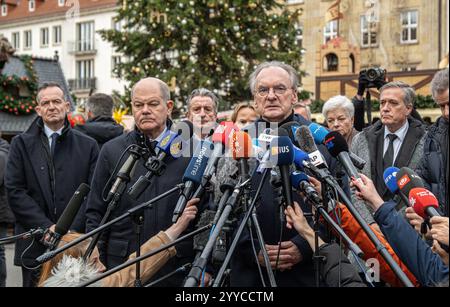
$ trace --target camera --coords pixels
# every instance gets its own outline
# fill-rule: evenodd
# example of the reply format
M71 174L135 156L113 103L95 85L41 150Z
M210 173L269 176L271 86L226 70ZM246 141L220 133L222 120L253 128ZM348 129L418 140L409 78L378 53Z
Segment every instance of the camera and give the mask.
M360 73L360 77L365 76L365 78L368 82L366 89L367 88L378 88L385 83L386 77L386 70L381 68L369 68L371 69L362 70Z

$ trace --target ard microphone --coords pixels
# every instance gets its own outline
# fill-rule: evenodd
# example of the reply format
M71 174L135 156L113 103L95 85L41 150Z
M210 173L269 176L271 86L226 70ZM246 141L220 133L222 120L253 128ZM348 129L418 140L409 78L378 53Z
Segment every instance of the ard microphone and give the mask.
M205 171L212 145L212 143L206 140L199 143L197 153L191 160L187 168L186 169L182 180L185 184L185 187L182 192L179 198L174 211L173 216L172 222L176 223L179 217L180 217L184 210L188 200L191 199L195 186L201 183L202 177Z
M350 178L361 179L358 172L350 159L348 145L346 141L340 133L335 131L329 133L325 138L324 143L328 150L330 154L340 162L344 168L347 174Z
M327 129L322 126L315 123L311 123L309 126L309 129L313 137L316 144L324 144L326 137L329 133ZM365 167L366 161L365 161L353 153L349 152L349 156L354 166L360 170L361 170Z
M409 200L415 212L424 219L430 217L439 216L443 215L438 211L439 207L438 201L434 194L424 188L412 188L409 194Z
M270 159L273 164L278 166L280 171L282 187L283 187L283 194L285 201L285 206L293 206L293 196L292 187L290 179L290 166L294 160L294 147L290 138L285 130L286 129L279 128L278 133L279 137L273 140L270 147Z
M75 192L57 222L55 226L55 232L51 234L51 238L45 243L48 247L47 251L51 251L55 249L59 243L61 239L69 230L85 198L90 191L90 187L86 184L82 183Z
M396 176L397 182L398 187L400 192L407 198L409 197L410 191L414 188L424 188L424 184L422 180L412 169L405 167L403 167L398 171Z
M312 201L316 204L321 204L321 199L318 193L315 189L311 184L309 180L309 177L303 172L294 172L291 176L291 180L292 184L296 189L301 191L304 192L307 198Z

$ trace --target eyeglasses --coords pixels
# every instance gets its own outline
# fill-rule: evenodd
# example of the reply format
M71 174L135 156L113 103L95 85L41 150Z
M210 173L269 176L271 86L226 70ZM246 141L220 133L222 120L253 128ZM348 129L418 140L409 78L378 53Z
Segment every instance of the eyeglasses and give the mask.
M259 87L256 92L258 96L262 97L266 97L269 95L270 91L270 89L272 89L275 95L282 95L286 93L290 88L288 88L284 86L277 86L272 88L266 87Z

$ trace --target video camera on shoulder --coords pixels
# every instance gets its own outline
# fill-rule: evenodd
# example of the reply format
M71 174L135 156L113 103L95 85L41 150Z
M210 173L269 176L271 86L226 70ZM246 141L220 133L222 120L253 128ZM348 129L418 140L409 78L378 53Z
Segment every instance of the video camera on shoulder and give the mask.
M360 73L360 80L362 76L363 77L368 81L366 88L375 88L379 89L380 87L386 83L386 75L387 71L384 69L377 67L378 68L373 68L362 70Z

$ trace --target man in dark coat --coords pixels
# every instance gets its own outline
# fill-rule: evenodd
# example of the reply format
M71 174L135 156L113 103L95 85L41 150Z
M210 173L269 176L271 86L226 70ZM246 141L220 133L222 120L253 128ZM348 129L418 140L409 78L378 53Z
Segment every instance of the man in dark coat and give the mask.
M116 175L113 171L116 164L120 162L120 157L128 146L135 144L148 149L152 155L155 155L154 144L160 141L171 124L169 117L173 107L168 86L157 78L147 78L137 82L132 91L132 108L136 129L105 144L101 150L93 181L92 188L88 202L87 215L87 231L95 229L99 224L106 212L108 204L103 199L103 190L109 191L112 186L107 186L108 178ZM102 260L108 269L112 268L126 261L129 255L136 251L138 246L162 230L170 226L174 209L180 193L175 193L154 204L151 208L144 210L144 217L141 241L137 243L133 223L129 217L117 223L102 236L102 241L99 247ZM161 176L154 178L149 186L137 200L133 199L125 192L122 196L117 208L113 211L112 218L116 217L139 204L152 199L181 183L183 174L189 162L189 158L177 158L168 157L163 160L167 166ZM193 260L193 253L192 240L188 240L176 246L177 256L171 259L154 277L154 280L173 271L182 265ZM140 159L137 163L132 177L125 191L134 184L139 177L147 172L144 159ZM181 274L177 274L159 285L180 286L184 278ZM122 161L128 158L129 154L125 154Z
M277 285L286 287L315 286L315 281L312 260L312 251L307 242L295 230L287 229L285 224L280 221L280 204L275 200L277 196L270 184L270 180L266 180L263 187L259 203L257 207L257 215L273 269L277 268L276 275ZM251 76L250 85L258 111L262 117L247 130L258 138L265 128L276 128L288 122L295 121L300 125L309 125L308 121L302 117L293 113L293 106L297 101L298 76L296 72L291 66L278 62L262 63ZM258 263L255 259L250 232L246 229L241 237L231 264L231 286L261 286L261 282L257 267L257 263L264 267L264 263L258 242L255 235L253 240L258 256ZM258 172L252 178L252 190L255 191L262 177ZM331 170L335 164L328 152L320 147ZM294 200L301 204L303 211L311 213L311 207L304 204L298 195L294 195ZM281 238L281 244L279 262L276 267L278 255L278 244ZM264 283L268 284L267 275Z
M49 83L44 85L38 90L36 111L39 115L26 132L15 137L12 141L6 171L5 184L7 191L9 204L16 218L15 234L25 233L31 229L40 228L54 230L55 225L74 193L81 183L89 184L93 174L98 154L98 147L95 140L71 128L66 116L70 108L69 103L65 100L64 93L60 86L55 83ZM39 271L30 269L36 265L35 259L45 252L46 248L37 237L32 245L33 240L23 240L16 243L14 265L22 266L23 286L28 287L36 285ZM85 229L85 214L83 205L70 229L83 233Z
M123 127L115 122L112 116L114 104L111 96L101 93L97 93L90 96L86 104L86 112L88 119L84 125L77 125L73 128L82 132L96 140L100 148L107 142L123 134Z
M7 236L7 226L14 223L14 217L8 204L4 184L4 177L7 158L8 157L9 145L6 141L0 138L0 239ZM6 269L5 250L3 245L0 245L0 287L5 287L6 283Z
M423 178L427 188L435 194L439 201L441 211L447 216L449 216L449 194L448 190L449 178L449 137L448 133L449 123L449 70L448 68L437 73L432 82L432 93L434 99L441 109L442 115L429 130L425 139L424 148L424 155L419 165L417 172Z

